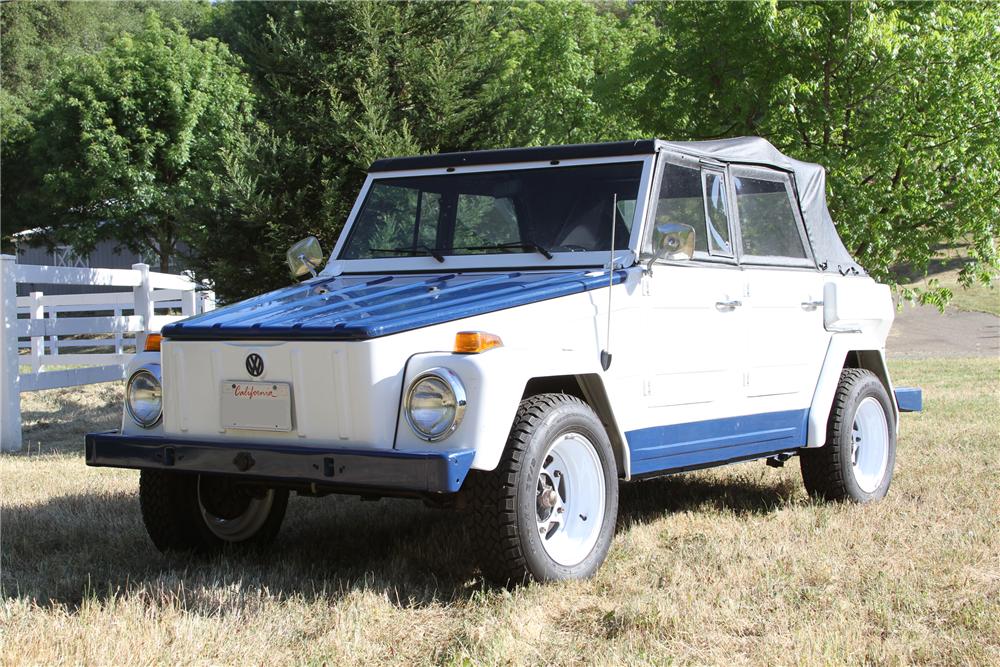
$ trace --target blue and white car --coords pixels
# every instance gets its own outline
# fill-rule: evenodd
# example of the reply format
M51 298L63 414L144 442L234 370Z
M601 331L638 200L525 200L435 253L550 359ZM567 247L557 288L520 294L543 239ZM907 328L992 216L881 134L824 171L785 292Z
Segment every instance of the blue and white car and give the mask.
M208 550L229 545L258 545L276 538L291 493L410 497L469 511L485 576L501 582L587 578L604 562L614 533L620 482L762 458L777 466L798 454L806 488L815 497L866 503L884 497L892 478L900 411L921 409L919 389L893 389L883 349L894 316L890 289L873 281L848 255L827 212L823 167L787 158L761 138L704 142L643 141L486 151L379 160L373 164L328 262L312 237L292 247L288 260L300 283L167 326L131 363L121 430L87 435L87 465L139 468L142 515L153 542L162 550Z

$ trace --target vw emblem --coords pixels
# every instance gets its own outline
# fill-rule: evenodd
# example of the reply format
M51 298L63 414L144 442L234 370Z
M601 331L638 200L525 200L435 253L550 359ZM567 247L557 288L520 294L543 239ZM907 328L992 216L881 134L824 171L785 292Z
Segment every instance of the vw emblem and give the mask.
M256 353L252 353L246 357L245 366L249 374L254 377L258 377L263 373L264 367L264 363L262 357Z

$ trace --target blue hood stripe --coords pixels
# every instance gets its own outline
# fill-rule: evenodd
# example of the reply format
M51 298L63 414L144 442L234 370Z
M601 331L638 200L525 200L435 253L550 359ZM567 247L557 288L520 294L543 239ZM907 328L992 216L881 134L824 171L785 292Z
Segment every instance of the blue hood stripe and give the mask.
M608 270L565 269L557 271L533 271L497 273L451 273L428 275L363 276L351 275L310 281L306 284L283 289L163 327L163 336L172 339L190 340L277 339L328 340L358 340L387 335L609 286ZM616 270L612 281L619 284L625 279L626 270Z

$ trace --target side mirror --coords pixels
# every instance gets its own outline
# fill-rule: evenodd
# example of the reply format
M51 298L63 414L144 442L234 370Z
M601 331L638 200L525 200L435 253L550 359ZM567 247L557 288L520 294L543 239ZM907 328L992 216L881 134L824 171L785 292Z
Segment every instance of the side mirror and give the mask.
M309 236L294 244L286 253L286 260L294 278L310 273L315 277L318 269L323 260L323 252L317 237Z
M695 245L695 230L691 225L676 223L657 223L653 231L653 255L647 266L647 272L651 272L653 263L658 260L690 260L693 256Z

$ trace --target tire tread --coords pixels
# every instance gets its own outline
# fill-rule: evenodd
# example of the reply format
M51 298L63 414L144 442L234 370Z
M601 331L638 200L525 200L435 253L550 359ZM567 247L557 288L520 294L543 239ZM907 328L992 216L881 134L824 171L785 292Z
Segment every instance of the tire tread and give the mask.
M565 394L549 393L536 395L523 399L518 407L503 456L494 471L472 471L469 477L470 489L473 498L472 507L473 532L480 555L481 570L486 578L501 585L516 585L531 579L517 528L516 506L517 502L516 480L523 463L533 433L550 411L562 405L575 404L587 406L580 398Z
M852 499L846 481L846 476L852 473L844 467L841 451L845 429L851 429L853 422L845 419L850 406L852 390L858 385L870 379L881 382L874 373L866 369L856 368L846 368L842 371L832 405L827 427L826 441L823 447L802 449L800 453L800 465L804 484L809 495L815 499L830 501L844 501Z

